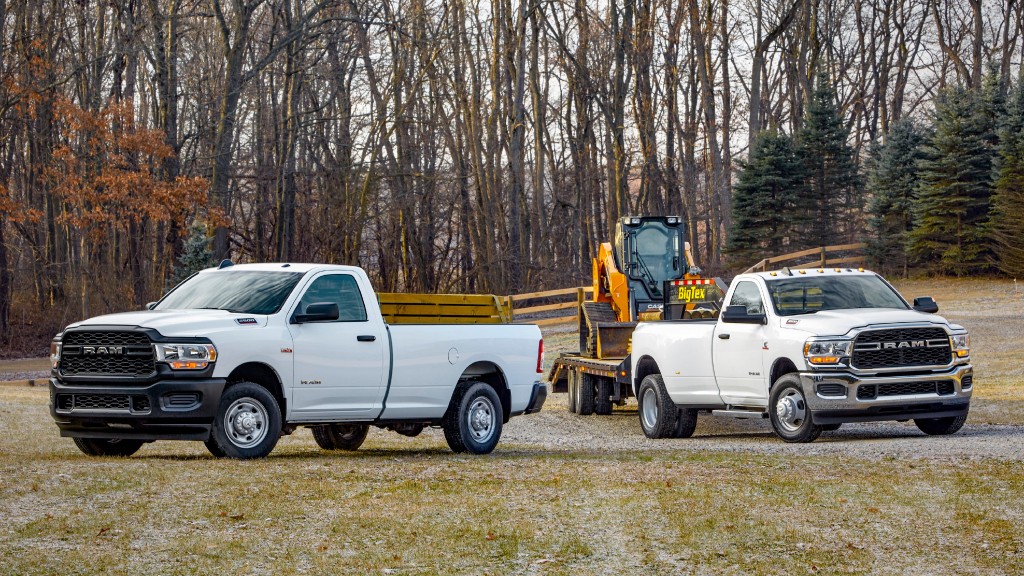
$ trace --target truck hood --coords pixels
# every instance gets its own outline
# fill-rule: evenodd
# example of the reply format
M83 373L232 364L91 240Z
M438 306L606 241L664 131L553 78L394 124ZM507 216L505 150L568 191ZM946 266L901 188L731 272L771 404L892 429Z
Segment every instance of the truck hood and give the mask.
M69 325L68 328L95 326L135 326L154 329L164 336L175 337L195 337L226 330L267 326L268 316L262 315L235 313L223 310L146 310L105 315L91 318Z
M854 329L872 325L885 325L911 323L929 323L939 325L948 325L955 330L960 326L950 325L942 316L910 310L880 309L855 309L822 311L812 314L782 317L779 321L782 328L794 329L821 336L842 336Z

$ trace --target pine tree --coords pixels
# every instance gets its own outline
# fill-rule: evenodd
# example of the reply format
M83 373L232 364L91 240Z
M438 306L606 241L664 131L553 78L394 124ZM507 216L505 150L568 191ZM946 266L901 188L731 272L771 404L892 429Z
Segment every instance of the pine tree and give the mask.
M907 274L909 263L906 247L908 236L914 225L912 208L916 197L918 182L917 164L923 159L922 147L927 137L923 129L909 119L903 119L892 126L884 143L874 151L866 189L871 197L868 207L868 221L870 236L867 240L869 255L882 271Z
M800 130L797 135L805 162L811 214L809 228L805 233L805 247L823 246L841 241L852 241L860 236L858 215L862 214L863 198L863 185L854 156L854 152L848 143L849 131L845 125L836 104L836 94L827 75L819 74Z
M190 228L189 235L185 242L182 253L167 283L166 289L172 288L193 274L206 268L213 266L215 262L207 227L201 223L195 221Z
M743 164L733 195L733 224L730 231L726 250L730 258L739 265L752 263L766 256L779 255L791 246L807 223L798 207L805 195L805 183L804 168L793 139L785 134L763 132L757 139L747 161Z
M910 252L919 263L931 271L961 275L984 272L990 267L991 255L987 240L987 233L992 185L992 155L989 142L990 134L981 99L959 86L940 93L937 101L934 120L935 130L925 150L925 158L920 165L920 186L914 206L915 229L910 235Z
M1000 143L997 163L998 167L992 200L992 215L989 234L996 248L996 264L1003 272L1016 278L1024 276L1024 74L1017 83L1011 104L1000 132Z

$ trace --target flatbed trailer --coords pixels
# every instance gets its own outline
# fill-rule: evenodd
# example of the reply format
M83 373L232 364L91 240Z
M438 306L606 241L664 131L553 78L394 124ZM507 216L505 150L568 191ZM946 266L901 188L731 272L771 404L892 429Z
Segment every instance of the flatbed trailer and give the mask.
M597 414L606 415L611 413L614 405L624 405L628 397L632 396L629 356L612 358L592 358L575 354L564 354L556 358L547 376L553 392L569 392L569 411L583 415ZM581 394L581 390L590 392Z

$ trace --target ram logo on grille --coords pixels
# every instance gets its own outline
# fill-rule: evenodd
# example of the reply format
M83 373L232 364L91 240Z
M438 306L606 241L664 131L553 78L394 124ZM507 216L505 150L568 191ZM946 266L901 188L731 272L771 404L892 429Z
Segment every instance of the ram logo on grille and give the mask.
M82 346L82 355L124 355L126 352L124 346Z
M921 347L925 347L929 344L924 340L918 340L914 341L886 342L882 343L882 347L885 349L914 348Z

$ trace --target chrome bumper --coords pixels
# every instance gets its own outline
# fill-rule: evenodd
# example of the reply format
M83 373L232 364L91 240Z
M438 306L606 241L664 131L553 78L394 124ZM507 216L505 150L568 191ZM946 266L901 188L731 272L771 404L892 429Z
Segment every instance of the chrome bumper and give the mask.
M830 373L808 372L800 374L801 384L815 424L926 418L956 417L967 414L973 387L973 369L971 365L959 365L946 372L908 375L890 375L871 377L862 377L847 373ZM904 388L912 388L925 383L933 383L936 391L891 394L887 392Z

